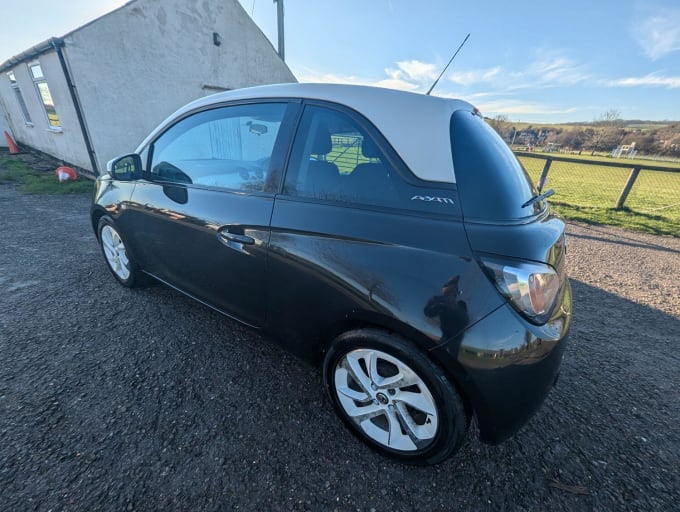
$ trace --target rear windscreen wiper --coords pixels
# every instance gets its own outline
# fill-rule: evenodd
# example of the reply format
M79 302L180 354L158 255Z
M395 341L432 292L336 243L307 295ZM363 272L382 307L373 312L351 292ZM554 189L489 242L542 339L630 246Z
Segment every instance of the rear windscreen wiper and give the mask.
M537 202L546 199L551 196L555 193L553 189L549 189L549 190L542 194L534 196L523 204L522 203L522 208L532 205Z

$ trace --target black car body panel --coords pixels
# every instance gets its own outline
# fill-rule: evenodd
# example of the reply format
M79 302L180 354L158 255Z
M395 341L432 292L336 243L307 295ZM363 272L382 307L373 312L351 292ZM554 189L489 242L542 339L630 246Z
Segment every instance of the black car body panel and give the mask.
M561 296L549 322L542 326L533 325L524 319L507 303L454 339L433 350L432 354L446 367L454 365L464 369L459 383L465 390L474 406L480 430L480 439L485 442L495 444L502 442L516 432L538 408L556 380L567 340L567 335L571 321L571 288L567 280L561 290Z
M276 200L272 222L269 269L268 326L281 335L296 353L312 358L320 354L319 340L326 340L350 326L365 324L382 326L401 333L428 350L454 336L501 305L503 301L476 263L466 240L462 222L449 219L436 219L397 212L343 207L284 198ZM469 306L463 310L446 306L447 294L454 293L456 301L466 300ZM465 289L467 295L461 297L449 284L456 280L457 289Z
M138 249L140 263L147 272L214 307L252 326L261 327L265 320L265 290L266 250L269 239L269 225L274 199L265 195L251 196L230 192L199 188L178 184L163 184L142 180L135 187L126 215L134 218L135 245ZM245 237L246 243L239 242L239 237Z
M173 158L154 155L154 143L194 114L219 118L217 109L228 109L230 101L217 101L214 113L206 105L184 110L159 127L139 149L144 168L117 178L115 172L98 179L91 214L95 233L101 216L111 216L141 270L231 317L253 327L263 328L293 353L318 364L334 337L356 327L377 327L410 340L450 375L478 419L482 441L500 443L522 426L541 403L557 377L571 319L571 292L564 268L565 254L564 222L550 212L545 200L522 206L538 193L515 158L472 109L459 109L450 114L450 149L456 173L456 184L427 181L407 167L397 148L367 119L350 108L315 99L269 97L254 106L253 120L219 130L241 129L254 140L273 148L270 159L240 165L240 175L252 188L254 172L264 184L260 189L235 190L193 181ZM528 319L501 294L481 261L485 255L548 265L559 275L559 293L544 323ZM349 145L336 149L349 128L341 127L340 116L371 142L357 151L354 171L337 167L327 177L340 184L338 195L315 195L314 187L302 187L298 178L312 172L329 172L330 155L344 152ZM393 179L390 198L381 197L373 204L348 193L358 170L375 172L391 169L380 178ZM232 160L213 159L202 163L216 169ZM366 197L381 191L381 181L375 181ZM306 131L318 130L314 140L301 141ZM235 106L251 105L257 100L237 100ZM336 129L332 151L330 130ZM267 132L279 121L278 132Z

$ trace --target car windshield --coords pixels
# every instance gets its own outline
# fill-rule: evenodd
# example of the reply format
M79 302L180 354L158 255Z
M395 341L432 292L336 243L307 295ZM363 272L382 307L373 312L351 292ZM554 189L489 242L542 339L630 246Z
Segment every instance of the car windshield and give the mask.
M525 207L521 206L538 194L527 173L505 142L500 137L481 117L469 111L459 110L452 115L450 127L453 158L457 185L464 217L470 220L495 221L514 220L532 216L542 211L545 206L545 200L536 201Z

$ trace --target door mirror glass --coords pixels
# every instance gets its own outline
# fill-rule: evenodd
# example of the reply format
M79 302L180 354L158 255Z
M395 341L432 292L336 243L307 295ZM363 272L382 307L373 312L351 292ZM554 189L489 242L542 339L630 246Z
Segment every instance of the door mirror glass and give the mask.
M108 164L108 171L112 178L119 180L128 181L136 179L141 175L142 169L141 157L137 154L129 154L113 160Z

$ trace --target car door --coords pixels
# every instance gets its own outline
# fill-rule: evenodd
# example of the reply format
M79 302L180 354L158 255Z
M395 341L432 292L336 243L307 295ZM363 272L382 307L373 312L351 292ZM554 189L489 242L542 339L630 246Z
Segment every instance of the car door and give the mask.
M188 294L252 326L262 326L265 318L265 281L269 227L275 192L279 186L284 152L289 134L282 127L292 104L273 101L225 106L195 112L170 126L151 145L144 179L137 182L129 207L138 225L136 242L142 267L154 276Z

